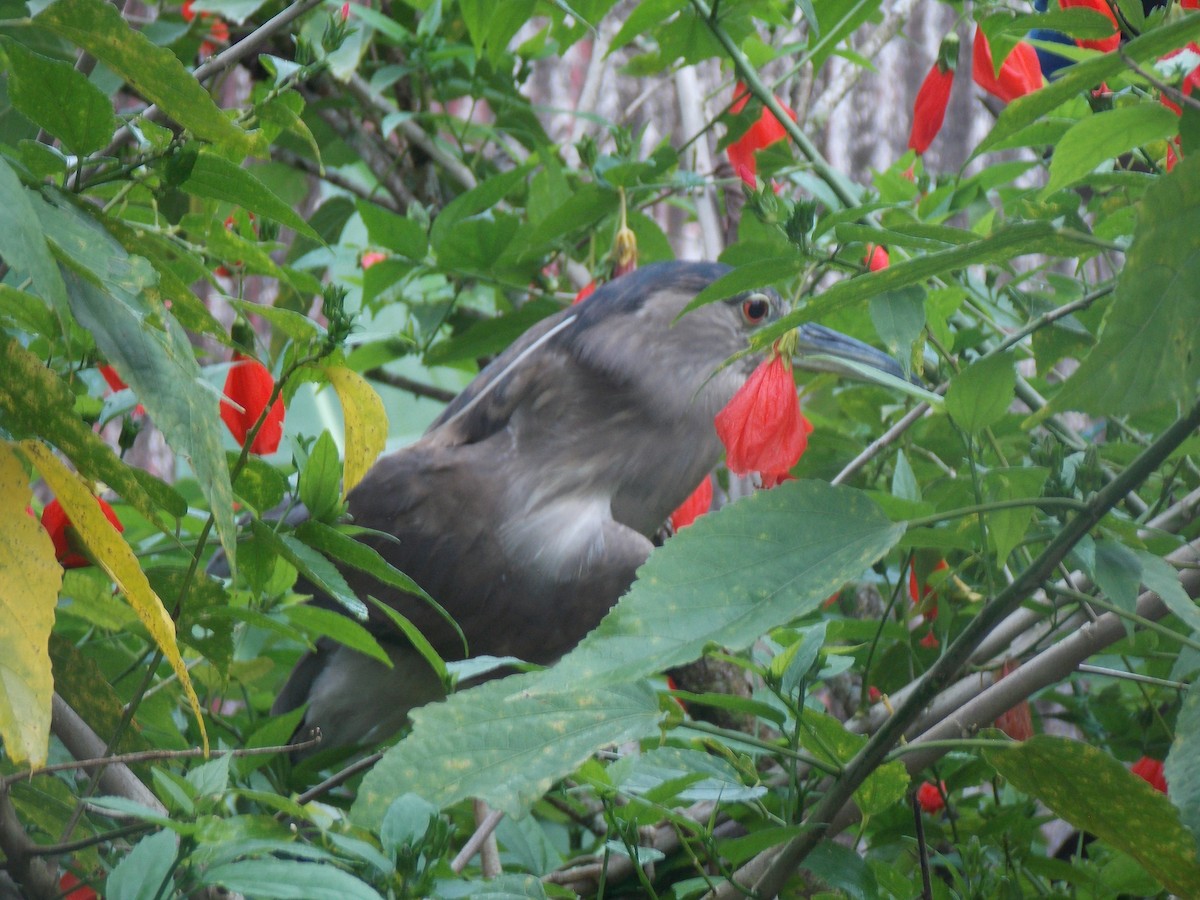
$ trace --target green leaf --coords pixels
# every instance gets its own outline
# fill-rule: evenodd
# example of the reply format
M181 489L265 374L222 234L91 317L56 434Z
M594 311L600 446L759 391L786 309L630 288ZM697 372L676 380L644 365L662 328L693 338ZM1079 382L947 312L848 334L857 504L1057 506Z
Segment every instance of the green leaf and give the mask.
M775 285L793 277L803 270L805 263L804 259L798 255L757 261L751 265L739 267L717 279L702 290L687 306L685 312L713 302L731 297L743 292Z
M1196 844L1200 844L1200 755L1195 751L1200 744L1200 682L1193 681L1185 697L1175 725L1175 736L1164 766L1164 776L1168 784L1170 799L1178 810L1182 822L1190 831Z
M1013 402L1016 376L1013 353L1003 353L979 359L953 377L946 393L945 408L957 425L970 434L975 435L999 421Z
M1200 633L1200 608L1184 589L1180 581L1180 573L1166 560L1145 551L1135 551L1141 563L1141 579L1147 588L1157 594L1170 611L1194 633Z
M217 395L204 380L188 337L168 310L150 300L146 293L157 277L145 259L128 255L120 245L73 206L53 207L44 203L39 211L42 226L71 275L67 281L71 308L78 323L90 332L96 344L146 408L172 449L188 460L212 510L219 539L232 565L236 551L236 530L232 514L233 496L222 441Z
M1178 401L1190 402L1200 381L1200 331L1195 326L1200 319L1200 222L1200 157L1187 158L1148 189L1138 211L1138 223L1100 339L1047 408L1047 412L1071 409L1101 416L1123 415Z
M0 206L6 213L0 217L0 257L17 272L26 274L31 278L35 292L53 305L61 317L65 317L68 306L66 291L58 266L50 252L34 209L44 205L41 198L24 187L6 160L0 157Z
M1128 60L1138 63L1152 62L1171 50L1183 47L1189 42L1200 38L1200 17L1182 17L1171 24L1156 28L1122 45L1120 53L1101 54L1086 62L1075 64L1061 71L1055 79L1038 90L1017 99L1004 108L992 130L973 152L972 158L991 150L1009 137L1048 115L1060 106L1104 81L1125 74Z
M733 648L745 647L769 630L811 611L849 580L856 578L899 541L905 525L892 523L873 502L855 490L814 481L796 481L757 494L701 518L652 553L629 592L584 641L544 675L532 691L555 691L582 684L597 686L624 682L697 659L710 642Z
M42 56L13 41L3 40L3 47L11 66L9 95L14 107L42 128L62 141L74 154L85 155L105 147L111 139L116 126L116 119L110 99L71 64Z
M1028 466L1019 468L996 469L986 473L983 482L987 502L995 502L1040 497L1049 472L1047 468ZM1036 507L1030 505L1006 509L993 510L987 513L987 521L989 542L995 553L998 565L1005 565L1012 550L1023 540L1033 518Z
M1142 567L1138 556L1129 548L1116 540L1102 540L1095 543L1095 561L1093 577L1097 585L1117 607L1129 613L1135 612L1142 574ZM1132 633L1132 623L1127 618L1124 622L1127 633Z
M254 150L253 140L233 123L170 50L156 45L141 33L130 28L116 7L102 0L57 0L34 17L35 23L84 49L126 80L136 92L158 106L165 113L196 136L244 154Z
M579 767L600 747L643 737L657 730L660 716L657 695L644 683L611 687L589 685L576 691L532 696L524 689L535 676L521 675L490 682L413 711L413 732L389 751L364 779L351 812L352 819L367 827L377 827L393 798L412 792L441 808L468 797L477 797L512 815L521 815L556 782Z
M109 875L105 885L104 896L113 900L155 900L166 882L167 892L171 892L170 874L175 866L178 838L172 831L164 830L143 838L119 862Z
M311 448L308 459L299 475L298 486L300 497L313 519L323 521L336 514L341 509L341 496L340 485L342 474L342 467L337 447L329 431L325 429Z
M363 626L346 616L336 612L307 604L298 604L287 607L285 611L287 618L294 624L310 634L328 637L364 655L377 660L390 668L392 664L387 654L375 639Z
M428 244L425 228L415 220L395 214L374 203L359 200L356 204L356 208L365 224L370 242L414 261L421 261L427 252Z
M1041 197L1045 199L1058 190L1079 181L1102 163L1132 149L1174 136L1179 129L1179 119L1163 105L1148 101L1134 106L1120 107L1088 116L1073 125L1055 145L1049 168L1050 177Z
M332 865L298 860L260 859L230 862L211 867L200 873L201 884L217 885L246 896L276 900L382 900L378 892L352 875Z
M1185 897L1200 897L1200 871L1193 836L1180 823L1179 812L1169 800L1106 753L1085 743L1058 737L1039 735L1010 748L984 750L986 760L1019 790L1040 800L1054 813L1079 829L1093 833L1108 845L1133 857L1149 873L1173 893Z
M181 189L196 196L231 203L257 215L274 220L310 238L320 241L320 236L292 208L269 189L250 171L213 152L202 150L197 154L189 175L180 185Z
M913 346L923 332L926 320L924 307L926 292L922 287L916 285L874 296L870 302L870 313L876 332L891 355L901 361L901 366L906 372L910 370L913 356Z
M806 707L802 714L800 740L803 746L817 757L831 763L840 765L849 762L868 741L865 736L849 732L844 725L834 717ZM864 816L869 816L889 810L905 796L910 780L902 761L894 760L875 769L855 791L854 797Z
M266 523L256 519L251 522L253 536L293 566L319 590L323 591L339 603L355 618L365 621L367 617L367 607L354 593L336 567L323 556L292 535L274 532Z

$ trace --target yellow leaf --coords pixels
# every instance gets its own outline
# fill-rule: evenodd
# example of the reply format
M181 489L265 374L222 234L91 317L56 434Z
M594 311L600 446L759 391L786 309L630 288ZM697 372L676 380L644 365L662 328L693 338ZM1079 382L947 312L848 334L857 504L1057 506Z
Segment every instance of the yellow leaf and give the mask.
M48 645L63 573L49 536L34 517L26 512L32 498L25 469L7 442L0 442L0 617L6 624L0 631L0 734L7 754L18 764L27 760L35 767L45 765L49 739L53 683Z
M342 406L345 425L345 452L343 490L346 494L360 482L385 446L388 428L387 416L381 398L360 375L346 367L327 367L324 372L338 394Z
M54 493L70 520L76 536L125 597L160 649L180 681L200 727L204 748L207 753L208 741L198 699L176 642L175 625L160 599L151 588L137 558L121 535L105 516L88 487L56 457L47 445L33 440L24 440L18 446L21 452L37 469Z

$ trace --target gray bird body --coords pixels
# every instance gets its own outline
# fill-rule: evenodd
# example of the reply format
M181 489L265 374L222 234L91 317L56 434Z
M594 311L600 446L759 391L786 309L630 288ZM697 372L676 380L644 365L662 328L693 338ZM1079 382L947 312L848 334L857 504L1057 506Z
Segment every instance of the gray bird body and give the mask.
M751 333L781 315L781 300L771 291L733 297L679 317L689 300L729 268L707 263L664 263L644 267L602 287L586 301L541 321L486 367L415 444L380 459L347 499L353 523L397 536L397 541L367 539L386 559L422 586L458 623L473 655L514 656L534 663L551 664L589 632L627 589L652 548L651 537L719 460L722 448L712 421L762 358L751 353L722 369L720 364L746 347ZM372 608L369 626L396 664L391 670L325 638L299 663L274 705L276 714L309 703L300 732L319 725L325 747L379 740L403 726L410 709L442 695L434 673L383 614ZM462 642L441 616L422 600L381 585L359 572L345 573L355 592L384 600L410 619L445 659L462 658Z

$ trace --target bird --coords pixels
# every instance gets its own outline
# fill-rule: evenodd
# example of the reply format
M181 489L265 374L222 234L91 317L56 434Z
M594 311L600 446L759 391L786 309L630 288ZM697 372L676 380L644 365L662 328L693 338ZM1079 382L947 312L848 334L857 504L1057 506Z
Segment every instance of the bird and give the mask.
M537 323L479 372L415 443L380 458L346 497L350 521L371 531L361 538L426 591L456 623L461 635L429 601L381 584L362 572L346 569L347 584L361 597L373 596L403 614L445 660L471 653L551 665L593 629L633 582L664 522L719 462L723 451L713 420L766 355L751 349L751 337L787 312L779 293L769 288L744 292L684 313L696 295L732 269L720 263L672 261L649 264L605 283L588 298ZM296 736L320 733L319 748L368 746L400 731L412 709L445 696L441 679L386 614L372 607L366 625L388 654L392 667L324 637L295 666L271 709L275 715L306 707ZM796 366L839 372L838 360L853 360L899 375L894 359L868 345L811 322L799 327ZM315 596L311 602L340 610L330 597Z

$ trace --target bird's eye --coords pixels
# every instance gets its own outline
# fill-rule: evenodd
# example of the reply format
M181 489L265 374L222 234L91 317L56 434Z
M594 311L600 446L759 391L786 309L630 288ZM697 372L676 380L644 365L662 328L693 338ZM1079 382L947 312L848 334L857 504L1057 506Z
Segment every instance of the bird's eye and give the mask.
M745 321L749 324L757 324L766 319L770 311L770 303L766 298L760 295L754 295L742 302L742 313Z

